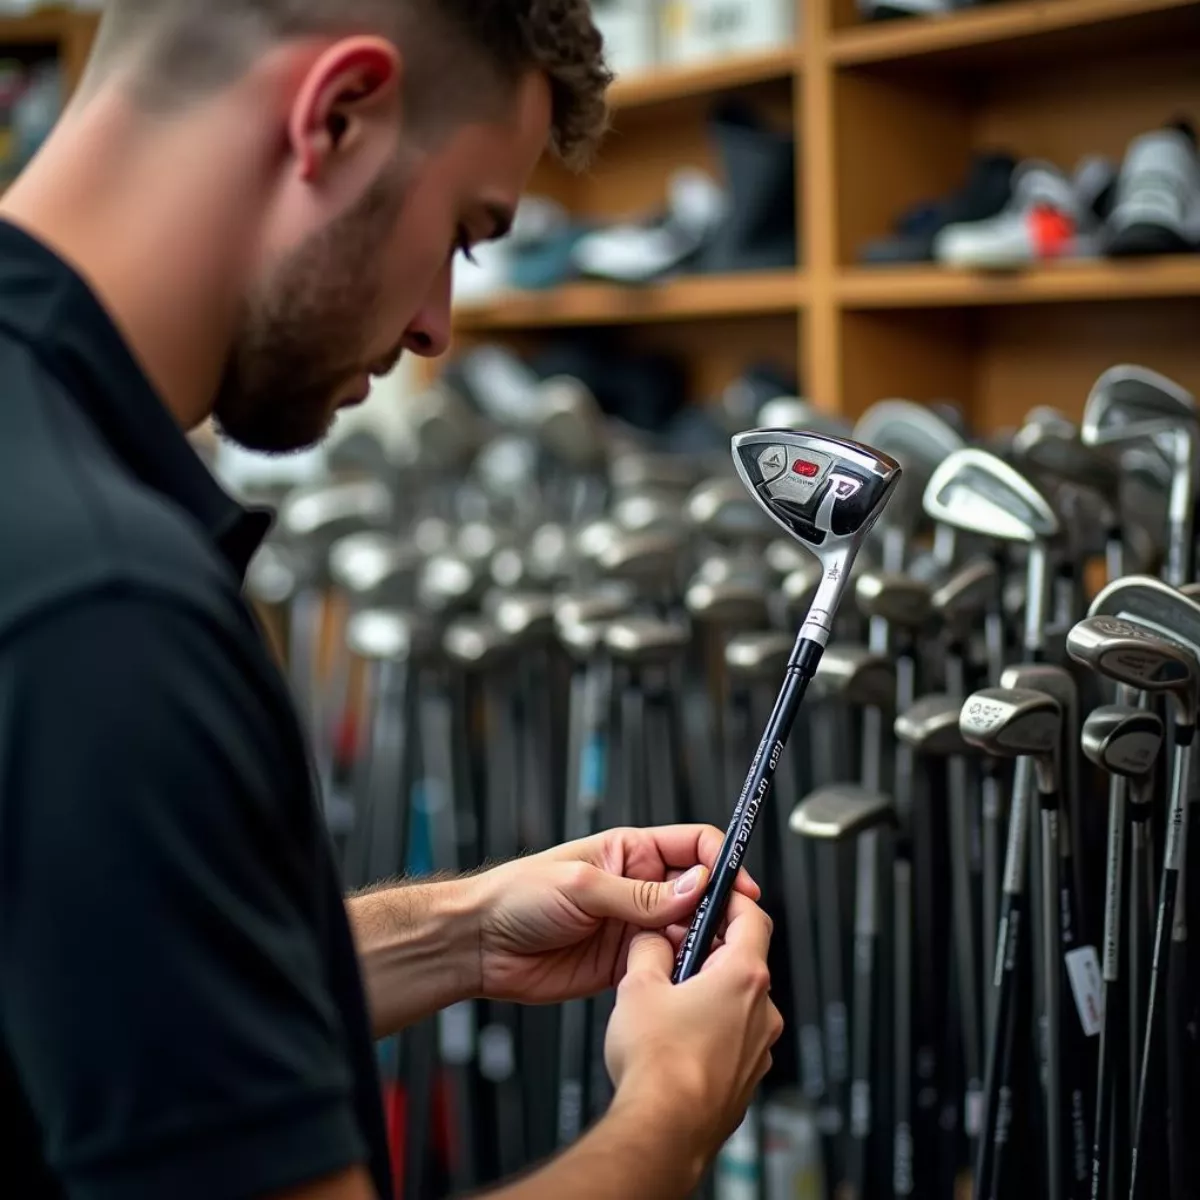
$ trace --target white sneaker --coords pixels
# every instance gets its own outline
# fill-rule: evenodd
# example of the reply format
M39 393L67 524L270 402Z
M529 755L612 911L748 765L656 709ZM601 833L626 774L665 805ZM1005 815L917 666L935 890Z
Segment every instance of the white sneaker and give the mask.
M1096 252L1094 205L1112 177L1112 168L1101 159L1085 159L1072 180L1050 163L1033 159L1020 164L1013 176L1013 197L1005 211L986 221L948 225L934 240L934 258L949 267L1004 270L1055 258L1087 256Z
M1187 252L1200 244L1200 163L1194 131L1183 125L1169 127L1141 135L1130 144L1119 179L1116 202L1108 223L1110 237L1106 252L1114 257Z

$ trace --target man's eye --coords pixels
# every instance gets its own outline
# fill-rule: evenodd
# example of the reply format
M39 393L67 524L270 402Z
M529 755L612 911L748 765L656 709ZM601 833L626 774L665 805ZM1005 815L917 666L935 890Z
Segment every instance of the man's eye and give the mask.
M461 253L465 260L473 265L477 265L477 261L472 252L472 245L470 237L465 229L459 231L456 248Z

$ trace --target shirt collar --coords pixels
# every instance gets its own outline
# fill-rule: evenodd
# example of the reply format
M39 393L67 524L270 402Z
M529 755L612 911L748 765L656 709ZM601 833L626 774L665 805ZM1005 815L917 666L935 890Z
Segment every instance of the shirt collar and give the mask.
M143 483L186 510L205 530L240 578L270 528L273 516L266 510L246 510L222 490L166 408L102 304L77 272L41 243L13 225L0 220L0 327L29 345L43 366L61 379L70 397L88 416L120 459Z

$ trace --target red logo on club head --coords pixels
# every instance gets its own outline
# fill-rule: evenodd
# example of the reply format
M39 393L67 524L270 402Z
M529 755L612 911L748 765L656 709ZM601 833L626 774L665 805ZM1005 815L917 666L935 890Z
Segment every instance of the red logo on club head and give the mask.
M793 463L792 468L793 472L805 478L812 478L819 474L820 467L816 463L804 460L798 460Z

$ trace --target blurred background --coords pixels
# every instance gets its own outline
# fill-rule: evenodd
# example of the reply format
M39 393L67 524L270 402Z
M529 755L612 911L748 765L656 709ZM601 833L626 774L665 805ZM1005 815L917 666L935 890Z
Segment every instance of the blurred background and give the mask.
M855 434L901 456L912 483L865 566L910 573L918 614L910 630L869 586L859 588L842 635L871 646L826 682L757 860L776 922L776 988L791 1024L767 1090L703 1189L721 1200L805 1200L838 1194L856 1138L871 1150L862 1196L952 1197L968 1160L983 1038L963 1029L984 988L988 920L977 912L952 953L947 878L968 856L979 908L980 806L956 833L973 852L952 856L942 801L917 883L936 878L917 937L916 1052L908 1045L913 1127L892 1109L890 1012L906 990L887 974L851 1036L878 1024L875 1129L846 1141L857 1113L846 1061L846 987L852 960L854 844L806 848L787 832L791 800L830 780L857 777L870 714L896 700L896 662L920 661L925 689L948 678L947 657L977 683L1020 657L1021 557L987 547L986 572L970 565L976 539L947 547L920 501L928 476L957 445L982 444L1031 471L1040 429L1072 441L1089 398L1154 391L1191 430L1200 375L1200 0L593 0L616 73L613 134L586 175L543 163L509 240L456 267L454 343L443 363L406 362L360 410L342 416L330 445L296 458L266 461L198 436L226 483L280 507L280 521L249 579L310 726L330 821L350 886L398 873L470 867L610 825L693 818L725 824L782 668L777 663L813 595L812 561L766 525L731 473L729 435L762 423ZM609 1100L600 1052L608 1001L519 1017L503 1005L468 1005L380 1048L400 1192L411 1199L457 1193L508 1175L571 1141ZM48 9L0 3L0 188L37 150L81 76L100 5ZM1170 469L1153 454L1124 461L1118 518L1130 570L1157 567ZM1060 479L1053 486L1073 535L1062 559L1059 641L1096 581L1109 496L1080 501ZM1104 815L1098 806L1080 828L1097 942ZM916 777L920 804L948 788L940 766ZM1007 1194L1040 1194L1016 1169ZM796 890L812 870L822 903Z

